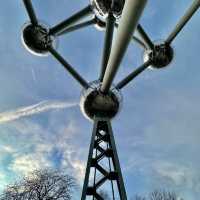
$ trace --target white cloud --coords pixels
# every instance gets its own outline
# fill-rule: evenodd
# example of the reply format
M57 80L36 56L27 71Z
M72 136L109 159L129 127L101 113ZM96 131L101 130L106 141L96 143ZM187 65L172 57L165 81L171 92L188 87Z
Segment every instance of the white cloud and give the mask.
M10 165L9 169L16 173L16 174L27 175L33 171L37 169L45 168L46 167L50 167L50 163L49 161L45 159L44 155L40 155L40 156L36 154L28 154L26 155L20 155L14 159L12 164Z
M63 125L58 127L55 133L51 126L56 126L55 123L50 124L50 127L44 128L40 125L28 119L24 119L23 121L16 121L9 124L10 128L8 132L3 132L7 137L11 138L11 141L16 141L13 143L7 144L2 144L2 153L6 156L12 155L11 160L6 168L18 176L26 175L31 172L35 169L39 169L45 167L54 167L55 161L52 157L53 153L55 149L63 155L60 164L60 168L65 170L65 172L69 174L74 176L81 184L83 180L85 168L85 163L81 160L83 159L81 156L84 151L78 144L74 144L74 140L76 142L77 138L77 134L80 130L76 122L71 119L67 123L63 123ZM7 183L4 179L4 185Z
M3 123L16 120L20 118L36 114L54 109L63 109L75 106L77 105L77 103L63 102L46 101L42 101L42 102L29 106L25 107L22 107L12 111L8 111L6 112L0 113L0 123Z
M165 162L156 162L153 167L159 175L160 176L171 181L177 186L184 184L186 184L187 178L187 176L191 176L190 171L191 170L187 168L182 166L179 166L173 163Z
M166 182L171 182L171 185L173 185L176 187L182 188L183 190L188 191L199 192L200 190L200 175L199 171L194 168L190 166L185 166L178 164L174 162L160 161L154 163L153 168L158 177L159 177Z
M4 187L4 185L6 181L6 175L2 173L0 173L0 189L1 191Z
M2 147L1 145L1 149L0 152L3 153L14 153L15 151L15 149L10 145L3 145Z

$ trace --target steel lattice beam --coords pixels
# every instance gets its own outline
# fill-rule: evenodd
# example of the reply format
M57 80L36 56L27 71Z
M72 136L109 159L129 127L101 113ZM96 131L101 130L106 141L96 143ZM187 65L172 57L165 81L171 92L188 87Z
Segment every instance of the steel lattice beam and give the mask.
M127 200L127 197L124 184L120 166L114 138L111 126L109 119L95 118L93 132L90 147L87 165L86 171L81 200L86 200L87 197L92 197L98 200L103 200L103 198L99 192L104 184L108 182L115 182L117 186L118 191L116 192L119 194L120 200ZM102 165L102 160L110 159L112 166L109 170ZM102 176L97 180L96 174L97 170ZM94 169L95 173L92 173L92 168ZM91 178L95 181L91 183ZM103 146L102 148L102 144L104 144Z

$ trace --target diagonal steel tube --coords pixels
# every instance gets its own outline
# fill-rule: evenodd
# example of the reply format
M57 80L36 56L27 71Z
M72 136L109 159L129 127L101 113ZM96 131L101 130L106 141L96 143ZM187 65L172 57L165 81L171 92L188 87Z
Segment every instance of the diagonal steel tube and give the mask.
M96 24L96 20L94 17L93 19L86 21L83 22L78 24L73 25L63 31L58 34L58 36L59 36L72 32L80 29L85 28L91 25L95 25Z
M147 48L145 44L138 38L134 36L132 36L132 41L135 42L139 45L144 49L146 49Z
M185 15L181 18L179 22L176 26L172 32L168 37L166 41L166 43L170 44L170 43L174 42L173 41L176 37L181 31L184 27L189 21L198 9L200 6L200 0L195 0L190 7L186 12Z
M23 2L29 16L31 23L36 26L38 23L37 17L36 16L32 5L31 0L23 0Z
M154 49L154 45L152 41L147 34L143 28L140 24L138 24L137 29L138 32L140 36L148 48L152 50Z
M116 36L114 45L112 47L110 56L105 74L101 88L102 93L107 93L109 90L122 60L133 34L142 13L144 9L147 0L126 0L125 3L121 19L119 24L118 31L117 35Z
M88 6L76 13L67 19L63 21L57 25L51 28L49 32L52 35L57 35L61 32L62 32L67 28L81 20L91 14L92 14L92 12L91 5L88 5Z
M110 143L112 147L113 152L113 156L112 160L114 161L113 163L113 167L118 173L118 177L119 175L117 183L119 190L119 195L121 200L127 200L127 196L125 186L123 179L122 173L121 169L118 155L116 146L114 136L112 130L112 126L110 122L110 120L108 124L108 129L110 133Z
M103 56L101 70L100 77L100 81L102 81L105 73L106 69L110 54L112 45L114 29L115 25L115 18L111 12L110 12L107 19L106 27L105 40L104 45Z
M53 47L49 47L49 52L63 65L68 72L72 75L75 80L79 82L82 87L87 88L89 87L89 84L82 78L80 74L77 73L79 72L76 72L74 68L67 63L67 61L65 61L65 60Z
M140 74L151 65L151 60L150 60L146 62L131 73L125 78L116 85L117 90L118 89L121 89L131 82L134 78L135 78Z

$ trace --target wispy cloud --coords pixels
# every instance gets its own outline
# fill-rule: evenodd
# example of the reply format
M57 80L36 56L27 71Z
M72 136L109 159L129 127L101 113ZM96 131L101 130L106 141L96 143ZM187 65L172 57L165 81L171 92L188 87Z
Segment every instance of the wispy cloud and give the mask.
M30 106L18 108L18 109L13 110L0 113L0 123L3 123L13 121L21 118L24 117L32 115L37 114L51 110L56 109L64 109L73 107L79 104L72 102L68 102L50 101L43 101L36 104Z
M13 176L16 174L16 179L20 178L36 169L40 169L48 167L53 168L56 166L57 169L61 169L65 170L67 174L74 176L78 182L82 182L84 176L85 164L82 160L82 155L85 149L81 148L76 142L77 138L76 136L79 132L79 128L76 122L72 120L74 119L66 120L62 127L57 128L56 134L51 127L55 125L55 123L49 125L48 130L41 125L29 119L26 119L22 121L17 121L9 124L10 129L8 129L0 136L4 138L4 134L11 139L9 141L16 141L9 144L9 145L4 143L0 144L1 149L1 157L0 162L2 167L5 162L6 164L6 169L0 169L0 182L3 186L0 186L0 192L3 187L10 182L13 182L13 180L8 180L11 172ZM57 157L54 152L56 151L60 153L58 154L63 156ZM1 178L1 174L5 174L5 180Z
M175 186L183 189L186 188L190 191L194 193L198 193L200 188L200 184L199 179L200 181L200 175L198 169L197 169L192 166L184 166L174 162L159 161L154 164L154 167L155 171L159 177L163 180L164 180L171 184L169 185L173 185Z

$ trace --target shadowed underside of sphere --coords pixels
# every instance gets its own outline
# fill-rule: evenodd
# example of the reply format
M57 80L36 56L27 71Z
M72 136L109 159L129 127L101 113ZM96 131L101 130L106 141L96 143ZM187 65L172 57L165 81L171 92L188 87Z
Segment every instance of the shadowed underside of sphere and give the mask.
M23 28L21 37L22 41L23 44L28 51L36 55L43 56L47 55L49 53L48 51L48 47L51 46L55 46L55 44L54 37L50 36L49 33L49 29L46 25L42 24L38 24L37 26L33 25L30 23L26 23Z
M151 67L153 68L157 68L158 69L167 67L172 61L174 56L174 51L171 46L163 42L164 43L156 44L155 45L153 50L145 50L144 55L144 62L145 62L150 59L151 61L152 59L152 63Z
M83 91L81 98L80 104L81 110L85 117L91 120L93 120L95 116L96 117L108 118L112 119L113 118L117 115L120 109L122 101L121 93L116 89L114 87L110 90L108 94L103 94L100 90L100 83L98 82L93 82L89 88Z
M111 10L112 0L90 0L91 5L95 15L102 20L102 19L105 20L107 18L110 8ZM120 18L124 6L125 0L119 0L114 2L112 10L115 17L116 18Z

